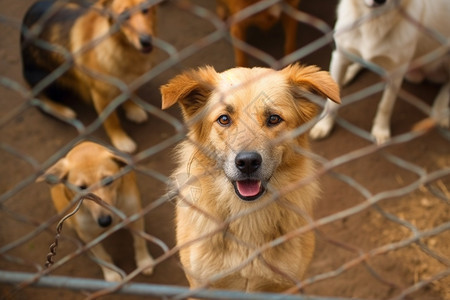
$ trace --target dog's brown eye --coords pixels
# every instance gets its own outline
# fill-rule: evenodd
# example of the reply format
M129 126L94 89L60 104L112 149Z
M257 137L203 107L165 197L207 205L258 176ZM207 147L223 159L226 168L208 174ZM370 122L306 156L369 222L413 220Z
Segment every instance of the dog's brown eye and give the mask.
M220 125L225 126L229 126L231 123L231 118L227 115L221 115L217 120Z
M267 125L270 126L274 126L282 122L284 120L278 115L270 115L268 119L267 120Z

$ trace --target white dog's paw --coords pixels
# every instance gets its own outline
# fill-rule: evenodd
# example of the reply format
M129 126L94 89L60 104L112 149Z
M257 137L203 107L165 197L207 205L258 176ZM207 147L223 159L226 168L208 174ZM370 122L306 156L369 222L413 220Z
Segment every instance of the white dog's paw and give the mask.
M144 275L148 276L153 274L153 269L154 261L149 255L148 257L137 262L137 264L139 268L144 268L142 272Z
M390 131L390 130L391 129L380 126L373 126L371 133L373 137L374 137L377 144L380 145L386 142L390 139L391 136Z
M137 147L136 143L129 137L125 134L121 134L113 137L111 137L112 144L119 150L128 153L132 153L136 151Z
M120 274L116 272L105 268L104 270L103 268L104 277L106 281L111 282L119 282L123 279L122 278Z
M130 105L125 108L125 111L127 119L136 123L141 123L145 122L148 118L147 113L145 110L140 107L136 105Z
M325 117L312 127L309 134L311 138L316 139L321 139L327 137L330 133L332 129L334 124L334 120L333 118L329 116L325 116Z

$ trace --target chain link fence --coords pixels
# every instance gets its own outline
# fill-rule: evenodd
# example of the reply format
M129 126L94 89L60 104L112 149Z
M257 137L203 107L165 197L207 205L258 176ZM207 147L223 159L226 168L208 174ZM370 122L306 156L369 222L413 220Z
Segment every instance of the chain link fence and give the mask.
M233 42L228 29L233 19L223 22L215 13L215 1L148 1L148 5L158 5L157 19L158 33L154 39L153 68L128 85L111 78L111 84L118 84L123 92L98 117L91 107L78 103L73 104L79 118L64 122L40 113L37 107L46 110L35 91L25 83L21 71L19 38L22 18L33 1L0 0L0 29L2 36L0 43L0 102L3 108L0 114L1 193L0 198L0 294L2 299L180 299L191 297L208 299L450 299L450 131L438 126L431 118L431 106L440 86L429 82L418 84L404 83L398 95L391 123L393 138L381 145L374 144L370 131L377 104L390 78L382 68L359 57L350 57L366 68L341 90L343 100L332 136L324 140L311 141L322 189L320 200L316 203L314 220L264 247L275 246L288 236L313 231L317 238L314 257L304 278L295 279L295 288L282 294L266 293L246 294L236 291L206 289L189 290L178 256L179 248L175 243L174 204L167 191L171 181L169 177L175 166L173 148L185 138L186 130L176 107L162 112L159 87L184 70L208 64L220 71L234 67ZM139 149L133 154L120 153L136 173L143 206L142 212L128 217L121 214L122 221L87 244L82 244L71 227L56 225L71 209L58 214L52 205L48 185L34 182L49 167L61 158L75 145L85 139L96 141L113 149L102 127L103 122L130 94L131 90L139 90L132 99L146 110L150 119L142 124L123 123L123 127L137 143ZM248 54L250 64L279 68L298 61L327 70L334 45L333 34L337 1L303 1L297 9L282 4L282 11L298 21L297 51L285 56L283 52L283 33L280 25L266 32L250 29L247 42L238 44ZM131 238L125 227L140 217L146 220L145 232L137 233L146 240L155 262L154 275L146 277L134 263ZM88 250L102 241L124 279L118 283L104 282L98 260ZM276 0L265 0L247 9L240 17L246 17L280 2ZM416 22L403 12L402 16L427 34L440 35ZM440 55L449 56L449 39L442 42ZM428 57L415 63L424 65L434 57ZM89 195L79 193L73 203ZM46 79L50 82L60 76L56 73ZM353 26L360 26L368 19L360 19Z

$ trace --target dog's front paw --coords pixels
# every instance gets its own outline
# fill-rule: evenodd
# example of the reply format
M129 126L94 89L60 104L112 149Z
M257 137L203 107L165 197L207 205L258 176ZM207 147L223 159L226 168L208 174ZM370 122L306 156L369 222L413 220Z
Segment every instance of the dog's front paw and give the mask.
M386 142L390 139L391 135L390 133L390 129L388 128L383 127L379 126L373 126L371 133L373 137L374 137L377 144L380 145Z
M139 106L133 103L128 105L125 108L125 112L127 119L136 123L142 123L146 121L148 119L147 112Z
M310 137L314 139L321 139L327 137L330 133L333 127L334 123L334 119L330 116L327 115L321 120L316 124L313 127L310 131Z
M122 279L121 275L118 273L114 271L107 269L103 269L104 277L106 281L111 282L120 282Z
M111 137L112 143L118 150L128 153L132 153L136 151L137 147L136 143L129 137L125 134L119 136Z
M154 261L150 256L137 262L137 264L139 268L143 268L142 274L148 276L153 274L153 269Z

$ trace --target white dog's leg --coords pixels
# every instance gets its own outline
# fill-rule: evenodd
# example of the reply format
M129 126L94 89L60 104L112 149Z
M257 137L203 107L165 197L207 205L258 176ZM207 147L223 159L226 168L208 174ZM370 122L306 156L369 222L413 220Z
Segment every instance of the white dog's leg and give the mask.
M347 69L347 70L345 73L345 77L343 81L342 86L345 86L352 82L355 77L360 73L363 68L363 67L361 64L357 63L352 63Z
M390 130L390 121L397 95L403 80L403 76L397 76L390 82L389 82L383 94L377 110L371 132L375 139L377 144L381 144L389 140L391 135Z
M324 109L325 115L318 123L314 125L310 132L310 136L314 139L319 139L328 136L331 131L333 127L339 105L328 99ZM337 50L333 50L330 66L330 74L340 87L342 86L346 71L351 62L341 53Z
M136 263L139 268L144 268L142 272L145 275L151 275L153 272L153 268L154 260L150 254L147 248L146 240L135 233L134 232L133 237L135 255L135 259ZM130 223L130 228L134 231L144 231L144 222L142 218L141 218L131 224Z
M448 128L450 124L449 108L450 100L450 81L442 86L433 104L431 113L433 118L437 121L439 125L443 127Z

